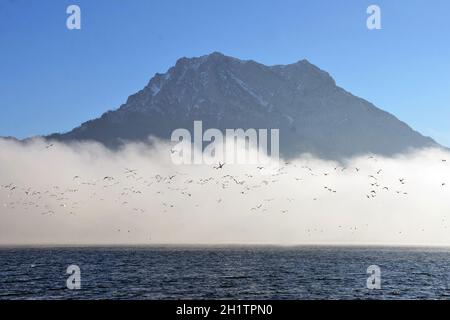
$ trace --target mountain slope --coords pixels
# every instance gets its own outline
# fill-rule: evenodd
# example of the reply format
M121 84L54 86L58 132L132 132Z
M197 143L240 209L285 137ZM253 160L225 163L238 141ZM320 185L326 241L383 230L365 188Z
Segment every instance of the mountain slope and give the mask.
M251 61L242 61L216 52L199 58L182 58L164 74L156 74L144 89L131 96L119 109L105 113L100 118L87 122L67 133L52 135L46 138L64 141L77 140L95 140L114 148L127 141L145 141L149 135L168 139L175 128L185 128L192 130L194 120L203 120L203 129L216 128L223 130L230 128L280 128L280 151L286 158L307 152L325 158L338 159L364 153L373 153L389 155L406 151L411 148L438 146L432 139L423 136L390 114L377 108L372 104L349 93L336 85L330 75L304 60L289 65L267 66Z

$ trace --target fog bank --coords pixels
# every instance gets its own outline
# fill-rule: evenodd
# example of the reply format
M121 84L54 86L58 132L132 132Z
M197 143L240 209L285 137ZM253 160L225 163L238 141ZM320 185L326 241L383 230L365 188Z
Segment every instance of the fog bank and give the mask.
M64 144L51 144L38 140L23 144L0 139L0 245L75 244L277 244L285 245L304 244L328 244L443 245L450 245L449 219L450 211L450 154L434 149L417 151L391 158L369 155L350 159L344 164L314 158L306 155L288 163L282 161L278 169L270 170L260 168L256 165L237 165L225 164L220 170L211 165L175 165L171 160L171 146L160 141L152 148L132 143L116 153L94 143Z

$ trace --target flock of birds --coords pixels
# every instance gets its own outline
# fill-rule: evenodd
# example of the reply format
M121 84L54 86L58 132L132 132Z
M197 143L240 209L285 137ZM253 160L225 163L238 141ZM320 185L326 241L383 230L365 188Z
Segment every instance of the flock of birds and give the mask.
M265 197L275 190L280 182L290 181L298 194L303 192L302 185L307 187L310 193L312 188L309 182L316 178L323 177L315 184L326 182L328 178L353 175L366 180L367 186L366 190L354 190L361 193L361 197L370 201L385 193L404 197L408 196L408 178L398 176L395 181L391 176L385 178L383 168L368 172L358 167L332 166L326 171L297 163L285 162L275 170L271 171L263 166L257 165L246 173L235 174L232 166L220 163L209 168L208 174L204 176L192 175L187 172L176 171L147 175L145 168L123 168L120 173L99 176L94 179L84 177L81 173L67 178L67 185L52 185L44 188L22 185L9 181L0 185L0 207L2 212L12 212L19 210L38 212L42 215L49 216L60 214L76 215L89 208L88 201L99 203L113 199L118 207L124 212L144 214L154 209L157 202L160 213L165 213L186 210L188 201L193 204L193 209L201 207L205 196L204 190L216 190L217 197L213 200L218 206L239 196L243 199L251 193L257 196L249 199L248 207L239 209L251 213L263 212L276 213L269 204L278 201L276 210L281 214L288 214L292 207L286 204L293 203L298 199L290 191L286 190L286 198L277 199L274 192L272 197ZM318 201L326 194L336 195L340 191L332 184L336 180L330 179L331 184L325 184L316 190L317 195L309 200ZM379 160L374 155L367 159L375 163ZM442 189L448 185L443 180L439 185ZM55 148L53 144L48 144L45 149ZM441 159L442 164L446 165L447 159ZM232 197L227 196L227 191L231 192Z

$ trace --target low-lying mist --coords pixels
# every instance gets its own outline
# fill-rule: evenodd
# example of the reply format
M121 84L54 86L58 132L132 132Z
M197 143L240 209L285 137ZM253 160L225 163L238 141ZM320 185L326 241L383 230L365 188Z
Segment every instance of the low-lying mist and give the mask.
M391 158L369 155L349 159L343 163L321 160L306 155L288 163L282 160L278 169L268 170L257 165L237 165L225 164L220 170L212 165L175 165L171 160L171 145L159 141L151 148L145 145L131 144L118 151L111 151L96 143L59 144L35 140L25 144L0 139L0 245L27 245L50 244L70 245L169 244L269 244L292 245L312 244L359 245L450 245L450 154L442 150L432 149L416 151Z

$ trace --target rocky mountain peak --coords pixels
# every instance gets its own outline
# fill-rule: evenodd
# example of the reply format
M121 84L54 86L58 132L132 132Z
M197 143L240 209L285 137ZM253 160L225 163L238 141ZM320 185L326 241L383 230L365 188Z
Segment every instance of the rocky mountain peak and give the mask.
M169 140L172 131L177 128L191 129L195 120L202 120L205 128L215 128L222 130L233 128L280 129L280 150L282 155L289 157L304 153L311 153L324 158L339 159L363 153L375 153L390 155L413 149L438 145L431 139L423 136L390 114L379 109L366 100L356 97L336 85L335 80L326 72L304 59L292 64L268 66L249 60L241 60L216 52L207 55L191 58L184 57L177 60L176 64L164 73L157 73L142 90L130 96L125 104L116 110L105 113L101 118L89 121L65 134L56 134L49 137L60 140L96 140L114 148L127 141L146 141L150 135Z

